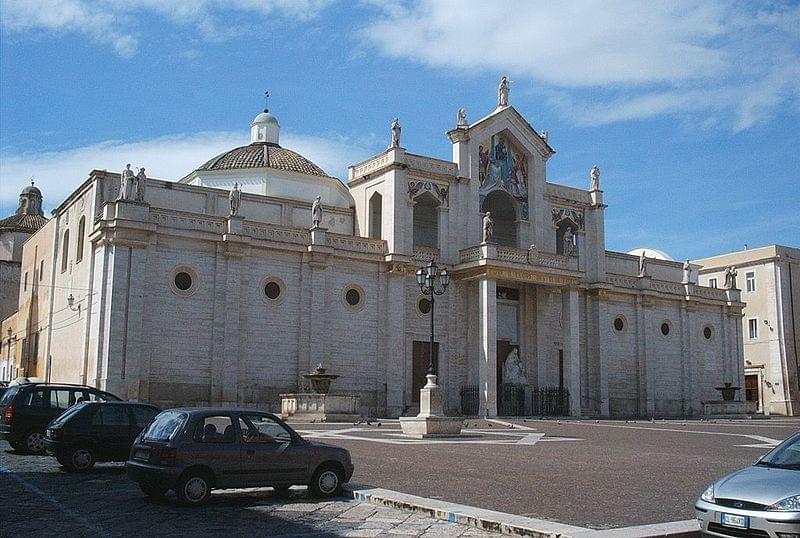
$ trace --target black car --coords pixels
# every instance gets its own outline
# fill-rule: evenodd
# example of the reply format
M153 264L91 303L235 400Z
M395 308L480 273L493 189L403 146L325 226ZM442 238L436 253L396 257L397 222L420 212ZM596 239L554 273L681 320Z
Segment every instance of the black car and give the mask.
M9 387L0 401L0 439L5 439L16 451L37 454L44 453L44 432L47 425L55 418L73 405L85 401L122 401L117 396L88 386L62 384L29 383Z
M147 404L128 402L105 402L95 401L76 404L52 421L47 427L44 443L47 453L54 456L68 472L81 472L90 470L97 461L127 461L134 440L145 427L149 425L160 411L157 407Z

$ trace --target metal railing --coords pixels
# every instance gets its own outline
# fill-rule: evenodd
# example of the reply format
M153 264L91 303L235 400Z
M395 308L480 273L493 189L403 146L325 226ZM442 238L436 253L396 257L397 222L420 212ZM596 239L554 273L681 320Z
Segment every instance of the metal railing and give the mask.
M570 409L570 394L568 389L559 387L543 387L532 389L532 401L531 414L534 416L565 416L569 415Z

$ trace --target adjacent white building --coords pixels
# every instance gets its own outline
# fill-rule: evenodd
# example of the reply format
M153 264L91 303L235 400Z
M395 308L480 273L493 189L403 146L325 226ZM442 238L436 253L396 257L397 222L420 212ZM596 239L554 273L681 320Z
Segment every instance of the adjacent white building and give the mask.
M18 350L15 363L24 373L54 380L92 384L125 397L168 405L199 404L254 405L278 410L280 393L294 392L317 363L342 376L332 389L360 395L363 413L393 416L414 412L428 363L430 305L416 283L414 272L433 258L453 275L449 289L436 300L434 352L448 412L490 415L543 411L533 398L544 391L568 393L570 414L606 416L667 416L700 414L705 402L719 399L718 385L744 383L740 293L696 284L680 262L606 251L600 170L593 169L587 191L549 181L546 163L556 153L543 135L502 99L493 112L470 124L463 115L447 135L452 147L452 161L405 151L397 125L389 149L350 167L346 184L330 176L306 158L279 145L279 124L271 113L258 114L251 125L251 143L216 156L176 182L147 178L142 201L119 199L120 174L94 170L55 210L52 219L24 245L22 272L44 267L20 294L18 312L4 321L2 328L37 344L36 352ZM311 205L320 196L323 210L321 226L311 229ZM491 212L491 230L485 230L484 213Z
M745 250L702 259L693 262L701 266L700 280L703 285L716 288L724 284L726 268L735 267L737 283L742 292L742 302L746 303L741 321L745 364L745 390L747 400L757 403L758 410L766 414L795 415L800 414L800 356L798 350L800 331L800 249L777 245Z

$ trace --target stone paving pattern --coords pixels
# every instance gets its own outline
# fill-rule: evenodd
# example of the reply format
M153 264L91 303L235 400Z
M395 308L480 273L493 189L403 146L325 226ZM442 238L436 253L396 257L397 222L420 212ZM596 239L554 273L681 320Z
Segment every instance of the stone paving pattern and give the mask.
M68 474L61 470L54 458L13 454L6 441L0 441L0 536L30 535L32 529L55 531L64 536L204 536L223 535L372 537L385 535L439 537L474 536L494 536L488 532L472 527L450 523L400 510L364 504L348 499L319 500L308 497L302 489L284 497L277 496L268 488L214 492L207 507L189 508L178 505L173 494L158 502L146 498L127 477L121 464L98 464L95 470L85 475Z

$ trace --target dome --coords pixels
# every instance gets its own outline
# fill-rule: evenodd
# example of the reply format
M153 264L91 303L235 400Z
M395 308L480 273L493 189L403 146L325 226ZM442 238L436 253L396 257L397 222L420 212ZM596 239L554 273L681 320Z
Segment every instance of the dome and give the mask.
M270 113L265 111L258 114L253 120L252 124L263 123L269 123L278 125L278 121L276 117Z
M38 214L19 213L0 220L0 231L15 231L32 233L37 231L47 223L48 219L42 215Z
M30 194L36 195L42 198L42 194L39 188L37 187L32 183L31 185L27 186L21 191L21 195L25 195Z
M668 261L675 261L673 258L664 252L656 249L646 248L637 248L626 252L630 255L640 256L644 252L645 257L650 258Z
M264 167L293 172L301 174L323 177L329 177L321 168L298 153L282 147L276 144L261 142L255 142L245 146L241 146L225 152L213 158L200 166L197 170L204 171L246 169Z

